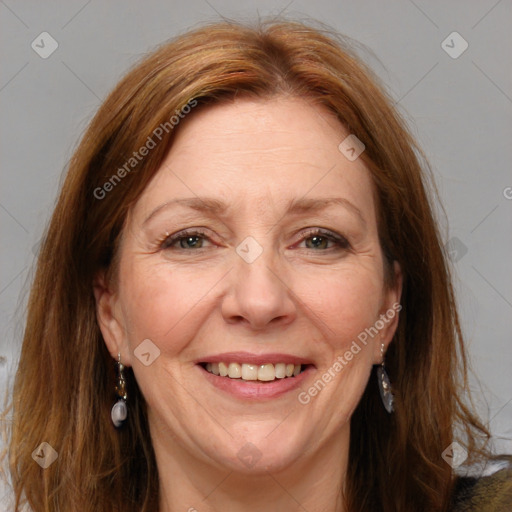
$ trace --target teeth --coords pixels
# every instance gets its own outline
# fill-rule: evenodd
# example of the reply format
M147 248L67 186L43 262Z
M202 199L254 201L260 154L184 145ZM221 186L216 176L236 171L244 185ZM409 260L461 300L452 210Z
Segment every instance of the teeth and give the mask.
M286 374L286 365L283 363L279 363L275 365L275 377L279 379L285 378Z
M208 372L224 377L228 377L234 379L241 379L245 381L261 381L265 382L299 375L304 368L300 365L288 364L284 363L255 365L246 363L230 363L228 364L222 362L218 363L206 363L205 367Z
M245 380L258 380L259 376L258 366L256 365L246 364L242 364L241 367L242 375L242 379Z
M258 380L263 381L270 381L275 380L275 372L274 365L272 364L264 364L259 366L258 373ZM300 367L299 365L299 369L300 371Z
M228 374L229 378L241 378L242 374L241 369L241 365L237 363L230 363L228 369Z
M228 375L228 368L226 364L221 362L220 364L219 362L219 372L220 376L224 377ZM208 365L207 366L208 368Z

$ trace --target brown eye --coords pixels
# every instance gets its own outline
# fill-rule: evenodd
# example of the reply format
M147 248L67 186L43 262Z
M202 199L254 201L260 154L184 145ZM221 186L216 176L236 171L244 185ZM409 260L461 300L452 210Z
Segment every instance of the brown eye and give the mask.
M305 242L307 250L308 249L323 251L331 249L347 249L350 245L345 238L332 232L319 229L315 229L306 233L302 240Z
M328 249L327 245L328 245L330 241L327 237L323 236L314 235L305 239L306 241L306 245L308 248L317 249ZM311 241L311 244L307 245L309 240Z

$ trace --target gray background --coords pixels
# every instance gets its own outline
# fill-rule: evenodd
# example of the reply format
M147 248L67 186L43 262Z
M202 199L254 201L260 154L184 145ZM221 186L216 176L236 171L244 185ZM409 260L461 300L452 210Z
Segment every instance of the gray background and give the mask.
M391 1L371 0L357 1L325 0L243 1L213 0L163 1L28 1L0 0L1 67L0 84L1 131L0 152L2 158L0 200L1 245L0 296L0 386L12 380L19 351L27 293L38 243L53 206L63 171L90 117L127 68L157 44L204 21L218 20L222 16L243 20L280 13L298 20L310 16L365 44L374 51L360 54L384 80L431 162L448 218L442 232L451 252L464 329L476 377L472 379L480 412L489 420L500 450L512 453L512 278L511 274L512 234L512 78L510 62L512 53L512 0L453 1L399 0ZM33 40L41 46L39 34L46 31L58 42L58 49L44 60L30 47ZM450 57L441 44L455 30L470 46L457 58ZM443 46L451 52L461 51L461 42L451 36Z

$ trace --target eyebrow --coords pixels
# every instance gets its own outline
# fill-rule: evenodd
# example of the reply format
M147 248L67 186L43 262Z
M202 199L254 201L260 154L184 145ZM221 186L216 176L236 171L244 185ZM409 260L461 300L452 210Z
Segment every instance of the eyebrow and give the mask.
M294 214L315 213L337 205L341 206L353 213L366 225L366 221L360 209L347 199L340 197L329 197L325 198L305 198L293 199L289 201L284 214ZM211 197L193 197L189 198L181 198L168 201L155 208L144 221L142 225L146 224L161 211L173 207L179 206L190 209L213 216L219 216L225 213L229 209L229 205L222 201Z

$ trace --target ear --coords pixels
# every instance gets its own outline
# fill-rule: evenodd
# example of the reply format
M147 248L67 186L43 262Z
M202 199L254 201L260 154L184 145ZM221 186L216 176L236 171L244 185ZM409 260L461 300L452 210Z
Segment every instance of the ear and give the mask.
M117 360L120 352L122 361L125 366L131 365L130 352L128 342L118 295L112 288L108 282L105 272L100 272L96 277L93 284L93 289L96 302L96 313L97 321L103 336L103 338L109 352L113 359Z
M400 301L402 292L403 278L401 268L398 262L394 260L393 265L393 285L387 288L384 292L384 297L379 318L376 322L376 325L379 329L379 334L375 337L374 356L374 364L380 364L382 361L381 345L384 344L384 354L392 340L397 328L399 320L399 313L402 308Z

